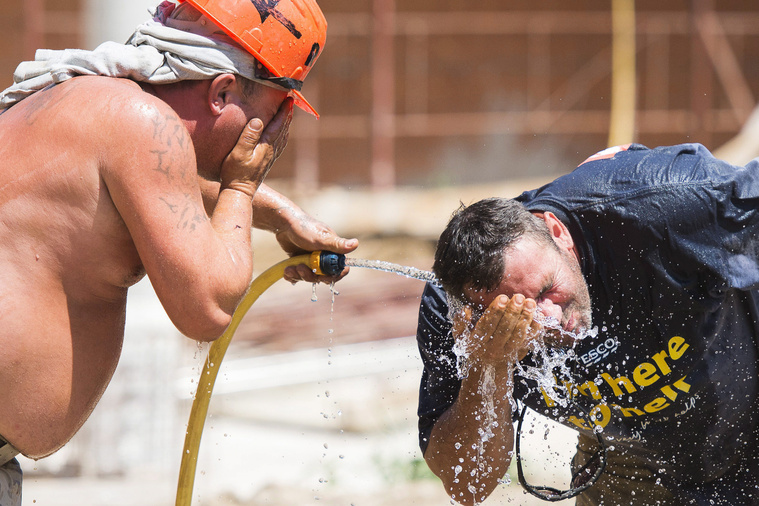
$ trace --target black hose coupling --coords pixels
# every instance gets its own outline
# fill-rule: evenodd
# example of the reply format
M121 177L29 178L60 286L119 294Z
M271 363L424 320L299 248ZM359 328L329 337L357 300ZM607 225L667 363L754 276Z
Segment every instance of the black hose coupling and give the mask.
M311 253L309 265L313 272L319 275L329 276L331 277L339 275L344 270L346 263L346 258L344 254L336 253L328 251L315 251Z

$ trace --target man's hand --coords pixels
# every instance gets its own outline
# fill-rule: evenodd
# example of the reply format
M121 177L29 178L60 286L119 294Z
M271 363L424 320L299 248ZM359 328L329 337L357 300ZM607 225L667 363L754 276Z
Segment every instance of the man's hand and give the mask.
M293 256L323 250L344 254L354 251L358 246L358 240L345 238L338 235L327 225L312 217L291 201L265 184L262 184L254 200L254 210L253 225L257 228L273 232L282 248L288 255ZM287 267L283 278L293 283L298 281L315 282L333 282L343 278L349 272L348 267L337 277L318 276L305 265Z
M492 365L498 368L511 365L525 357L535 342L541 342L542 326L533 319L537 305L533 299L526 299L522 294L516 294L510 299L505 295L498 295L479 318L475 318L473 308L468 305L454 315L453 324L453 335L468 354L467 364L480 368L485 365Z
M464 505L480 504L490 495L506 472L511 462L514 436L511 399L513 392L513 378L514 364L526 355L532 343L539 339L541 326L532 319L536 308L536 302L519 294L510 299L504 295L497 295L479 319L475 317L472 307L466 305L454 318L453 336L466 351L468 371L462 380L461 389L455 401L440 417L433 428L424 457L430 468L442 481L451 498Z
M328 226L312 217L304 212L300 211L298 219L289 227L275 234L277 239L284 251L293 256L319 250L325 250L337 253L347 254L355 250L358 246L358 239L347 239L339 236ZM317 276L308 266L302 265L290 266L285 269L284 279L293 283L301 280L312 283L319 282L334 282L340 280L348 274L350 268L346 267L337 277Z
M244 128L236 145L225 159L221 171L221 188L231 188L246 193L252 198L275 162L286 146L289 135L289 128L292 118L292 99L288 98L282 102L277 113L264 130L262 120L254 117Z

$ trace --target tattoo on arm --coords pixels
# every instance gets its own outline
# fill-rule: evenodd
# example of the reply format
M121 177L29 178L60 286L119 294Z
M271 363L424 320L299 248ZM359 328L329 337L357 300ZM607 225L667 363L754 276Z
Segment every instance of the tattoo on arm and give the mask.
M196 228L200 224L208 220L202 205L199 205L190 194L184 194L180 201L172 201L167 197L160 197L160 199L171 213L177 217L176 228L182 230L193 232Z
M162 175L168 183L176 185L180 188L186 188L186 184L192 184L192 179L195 175L183 161L184 152L190 146L186 130L178 118L172 116L156 117L153 121L153 135L161 148L151 150L155 160L154 171ZM202 200L191 194L186 192L179 196L179 194L161 197L160 199L166 207L176 218L176 228L189 232L193 231L208 218L202 205Z
M184 153L188 146L187 132L178 118L170 116L153 119L153 136L163 148L150 151L156 158L155 171L164 175L169 182L188 182L188 177L192 177L192 174L188 174L188 167L178 159Z

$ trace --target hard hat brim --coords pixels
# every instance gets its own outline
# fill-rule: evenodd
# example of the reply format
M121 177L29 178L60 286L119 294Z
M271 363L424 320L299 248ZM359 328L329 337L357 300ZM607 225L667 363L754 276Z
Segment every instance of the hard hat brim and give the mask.
M293 90L291 93L295 105L301 109L319 119L319 115L312 105L311 106L302 94L298 91Z

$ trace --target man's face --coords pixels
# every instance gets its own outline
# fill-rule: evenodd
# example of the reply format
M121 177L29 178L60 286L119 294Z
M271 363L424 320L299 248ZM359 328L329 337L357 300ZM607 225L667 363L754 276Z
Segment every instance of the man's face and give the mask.
M266 86L259 86L255 94L249 97L244 97L241 104L241 109L245 115L245 121L242 127L253 118L260 118L266 126L278 111L281 104L288 96L286 92Z
M251 119L258 118L263 122L264 127L270 123L287 96L287 92L264 86L259 86L255 93L245 96L240 91L235 102L224 107L223 113L218 116L213 125L211 134L204 138L204 142L196 144L196 152L198 163L198 172L202 177L212 180L218 180L223 162L238 142L245 127Z
M588 287L580 270L577 259L568 251L559 248L552 244L541 243L531 238L522 238L504 253L505 273L500 285L494 290L489 292L468 290L466 294L470 301L485 307L498 295L504 294L510 297L516 294L521 294L536 301L538 307L544 315L556 319L564 330L576 333L581 330L589 328L591 324L591 308Z

